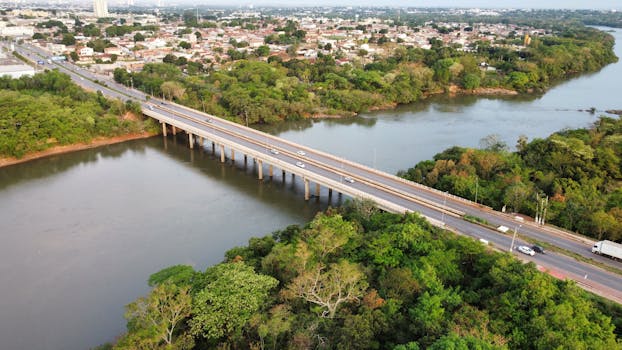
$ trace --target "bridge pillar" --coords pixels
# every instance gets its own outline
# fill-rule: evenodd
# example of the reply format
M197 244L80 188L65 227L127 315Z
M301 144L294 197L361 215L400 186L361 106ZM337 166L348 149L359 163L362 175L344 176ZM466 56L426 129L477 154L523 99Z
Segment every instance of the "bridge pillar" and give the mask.
M171 125L172 129L172 132L173 136L176 136L176 127L173 125Z
M225 161L225 148L224 144L221 144L220 147L220 155L221 163L224 163Z
M258 169L258 178L260 181L263 180L263 173L262 160L257 159Z
M233 148L231 148L231 160L233 164L235 161L235 152Z
M309 180L306 178L304 178L304 184L305 192L304 197L305 201L308 201L310 197L309 192Z
M211 143L212 147L212 154L215 154L215 143L213 142Z
M315 194L316 197L319 197L320 195L320 184L318 183L316 183Z
M270 164L269 167L269 176L272 180L273 176L273 165Z
M164 137L168 136L167 135L167 132L166 123L163 122L162 125L162 132Z
M194 148L194 144L193 135L192 133L188 133L189 142L189 146L191 150L192 149Z
M332 190L330 187L328 190L328 194L329 200L332 196Z
M282 176L283 180L285 180L286 172L285 170L282 170Z
M244 163L246 166L247 162L247 156L245 153L244 158Z

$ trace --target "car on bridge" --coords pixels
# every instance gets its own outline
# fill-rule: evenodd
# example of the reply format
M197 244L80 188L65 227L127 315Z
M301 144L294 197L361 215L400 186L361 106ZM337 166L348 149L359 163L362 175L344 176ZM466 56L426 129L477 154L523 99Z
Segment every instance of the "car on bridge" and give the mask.
M538 245L535 245L530 248L537 253L545 254L545 249L543 247Z
M300 150L296 152L299 156L305 156L306 154L307 153L301 150Z
M280 153L278 150L274 149L270 149L270 153L277 155Z
M355 183L355 180L353 178L349 177L344 177L344 181L350 183Z
M305 168L305 164L299 161L295 163L295 165L301 168Z
M205 118L205 122L210 123L212 123L212 119L211 118L207 118L206 120Z
M518 250L522 253L528 255L533 256L535 255L535 251L530 248L526 246L522 246L522 245L518 247Z

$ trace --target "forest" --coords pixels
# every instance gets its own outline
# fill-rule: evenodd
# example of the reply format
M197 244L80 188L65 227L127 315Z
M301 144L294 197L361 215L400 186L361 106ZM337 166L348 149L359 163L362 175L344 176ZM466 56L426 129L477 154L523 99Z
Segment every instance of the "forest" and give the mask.
M233 248L226 253L224 262L201 271L182 265L166 268L150 276L151 292L126 306L127 332L113 344L102 345L99 349L383 349L405 350L430 349L621 349L622 345L619 340L622 308L582 290L574 282L557 280L537 270L533 263L525 264L506 253L495 252L478 241L433 227L416 214L399 215L381 212L368 202L354 201L338 209L328 209L303 226L293 225L262 238L252 238L247 246Z
M18 79L12 79L6 76L0 78L0 157L13 157L20 158L27 154L45 150L54 146L89 142L96 137L108 137L157 130L150 121L143 119L140 104L130 101L111 100L104 97L101 92L95 93L87 92L72 82L68 75L53 70L31 76L25 76Z
M514 44L522 44L523 38L506 39L506 46L493 46L486 42L477 42L475 52L465 52L453 47L444 46L440 40L433 40L431 50L398 45L393 47L389 57L377 57L373 60L364 58L364 51L358 63L342 65L338 63L339 55L320 55L316 61L294 59L284 60L278 56L273 56L264 61L258 55L236 52L236 59L217 70L198 62L188 62L185 58L165 57L164 63L147 63L141 72L129 73L123 69L116 69L113 76L117 82L133 86L147 93L169 99L188 106L244 124L273 123L287 119L298 119L318 115L351 115L372 109L384 108L415 102L431 94L447 92L454 86L471 93L481 87L507 89L521 92L542 91L555 82L582 73L595 71L618 59L613 52L614 39L610 34L582 26L565 26L552 36L535 37L525 50L519 51L509 48ZM481 66L482 61L495 69L486 69Z
M594 238L618 241L622 240L622 170L620 166L622 155L622 120L618 117L601 116L590 128L560 131L544 139L535 139L529 142L526 137L519 137L515 152L508 151L508 147L493 135L483 140L482 149L453 147L435 155L433 160L424 161L398 175L410 180L417 182L473 200L499 210L505 205L507 210L535 217L539 214L547 222Z

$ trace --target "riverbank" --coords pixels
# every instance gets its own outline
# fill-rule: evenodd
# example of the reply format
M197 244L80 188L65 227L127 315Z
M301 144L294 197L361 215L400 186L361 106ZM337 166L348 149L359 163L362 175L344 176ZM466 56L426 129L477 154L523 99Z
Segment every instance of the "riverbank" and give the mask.
M26 162L36 159L82 150L94 148L123 142L133 140L148 138L157 135L157 133L147 132L136 133L112 137L111 138L101 137L96 138L89 143L82 143L52 147L43 151L28 154L21 158L16 158L12 157L6 158L0 158L0 168Z

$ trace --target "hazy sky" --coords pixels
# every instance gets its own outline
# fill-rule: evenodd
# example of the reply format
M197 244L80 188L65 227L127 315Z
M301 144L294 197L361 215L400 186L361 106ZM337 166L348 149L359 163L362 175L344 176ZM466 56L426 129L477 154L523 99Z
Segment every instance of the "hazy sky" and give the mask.
M200 1L183 0L175 0L171 1L163 1L170 3L186 3L206 5L245 5L252 4L256 6L269 5L288 6L337 6L341 5L354 6L375 6L418 7L474 7L497 8L544 8L599 9L613 9L622 10L622 0L508 0L409 0L405 1L387 0L314 0L310 1L298 0L207 0ZM153 2L148 0L135 0L135 3L140 3Z

